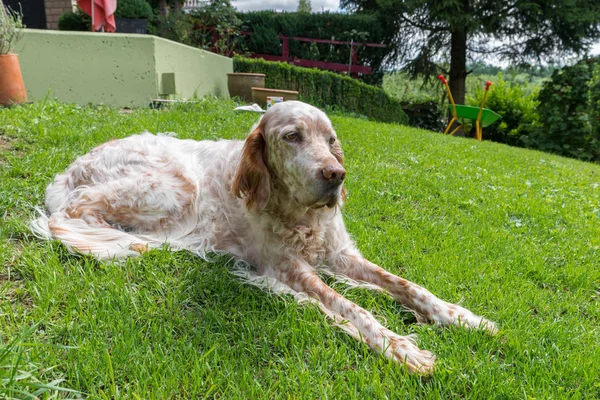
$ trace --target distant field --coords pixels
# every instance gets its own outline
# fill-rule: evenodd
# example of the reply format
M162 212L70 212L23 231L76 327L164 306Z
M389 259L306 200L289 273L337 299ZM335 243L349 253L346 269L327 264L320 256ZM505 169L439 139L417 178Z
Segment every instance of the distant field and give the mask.
M422 102L434 99L440 101L445 93L444 87L436 78L424 84L423 79L412 79L407 73L391 73L384 76L383 81L383 88L389 95L402 101ZM499 75L479 75L471 74L467 76L466 91L467 89L467 97L477 98L477 93L485 87L485 82L489 80L497 84L500 78L520 87L526 96L539 89L546 78L532 76L525 73L513 74L506 73Z

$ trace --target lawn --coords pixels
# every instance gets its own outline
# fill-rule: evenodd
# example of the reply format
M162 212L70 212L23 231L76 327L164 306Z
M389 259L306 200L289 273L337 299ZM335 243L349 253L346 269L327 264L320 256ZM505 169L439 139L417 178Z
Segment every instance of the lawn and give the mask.
M144 131L177 132L180 137L202 139L243 138L257 118L256 114L232 112L233 103L205 100L195 105L184 105L165 110L137 110L130 114L103 107L80 107L47 101L0 111L0 396L23 396L11 390L55 394L54 386L71 389L91 398L264 398L479 398L600 398L600 166L552 155L338 115L331 116L346 153L348 199L344 210L347 227L367 258L423 286L447 301L456 302L498 323L498 336L421 325L385 294L334 284L335 288L369 310L395 332L417 335L420 346L437 354L436 371L429 377L408 374L402 367L378 355L331 325L315 306L299 306L290 298L273 296L240 282L229 273L227 257L208 263L185 251L156 250L122 263L99 262L87 256L70 255L60 243L36 240L27 228L36 206L42 205L46 185L75 158L108 139ZM77 397L75 392L59 392L58 397Z

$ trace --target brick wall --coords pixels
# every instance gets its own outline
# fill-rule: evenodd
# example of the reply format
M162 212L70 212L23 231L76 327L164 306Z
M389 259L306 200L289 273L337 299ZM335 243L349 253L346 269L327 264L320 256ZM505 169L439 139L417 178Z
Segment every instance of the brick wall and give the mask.
M74 10L75 0L45 0L46 21L47 25L47 29L58 29L58 20L61 15L66 12Z

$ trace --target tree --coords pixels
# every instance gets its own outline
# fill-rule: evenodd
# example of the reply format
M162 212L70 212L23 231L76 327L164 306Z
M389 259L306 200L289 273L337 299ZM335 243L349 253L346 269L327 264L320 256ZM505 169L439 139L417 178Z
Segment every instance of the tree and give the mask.
M311 0L299 0L297 12L310 13L312 12Z
M158 15L165 17L169 14L169 10L172 10L176 12L180 12L183 4L186 0L147 0L153 9L158 11Z
M596 0L340 0L340 6L354 12L376 12L381 18L387 32L385 41L392 48L387 60L396 60L413 72L434 76L441 72L449 74L449 83L456 102L464 104L467 69L467 58L474 59L483 55L492 55L504 60L524 64L586 52L600 36L600 1ZM449 71L445 71L439 66L442 61L449 62Z

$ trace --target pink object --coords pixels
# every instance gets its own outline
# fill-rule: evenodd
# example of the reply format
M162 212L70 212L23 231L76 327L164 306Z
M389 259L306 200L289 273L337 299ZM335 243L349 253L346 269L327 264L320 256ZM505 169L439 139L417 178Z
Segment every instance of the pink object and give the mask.
M104 25L104 31L109 32L116 32L116 25L114 15L117 5L117 0L76 0L78 5L87 15L93 16L92 27L93 31L100 31ZM94 2L93 14L91 5L92 1Z
M488 80L486 83L486 90L489 90L489 88L492 84L492 82Z

